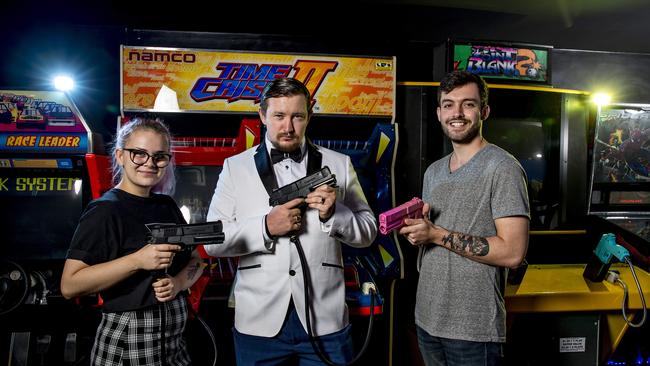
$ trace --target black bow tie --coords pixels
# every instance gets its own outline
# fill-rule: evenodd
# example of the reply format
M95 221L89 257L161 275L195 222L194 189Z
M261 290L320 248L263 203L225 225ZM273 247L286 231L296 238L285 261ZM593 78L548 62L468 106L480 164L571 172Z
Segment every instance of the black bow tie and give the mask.
M300 148L297 149L291 152L283 152L279 150L271 148L271 160L273 164L279 163L285 159L290 158L294 160L296 162L300 162L302 158L302 153Z

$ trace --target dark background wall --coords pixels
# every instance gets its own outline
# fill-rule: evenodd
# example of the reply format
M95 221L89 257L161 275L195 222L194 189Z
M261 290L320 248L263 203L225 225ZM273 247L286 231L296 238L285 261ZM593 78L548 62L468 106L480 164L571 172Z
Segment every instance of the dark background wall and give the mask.
M613 101L629 103L650 103L650 53L617 53L598 51L587 51L563 49L555 49L553 53L553 83L554 87L592 91L606 91L613 94Z
M650 15L650 4L645 0L566 0L527 2L519 0L393 0L267 1L262 4L251 1L170 2L96 0L26 1L4 0L0 7L0 88L35 89L50 89L53 75L65 72L76 78L77 88L72 94L83 115L94 129L108 137L114 131L119 110L120 68L119 45L145 42L135 29L146 29L193 32L180 35L176 33L160 33L147 39L153 44L180 47L340 54L397 55L398 81L433 81L433 50L448 38L507 41L553 46L552 73L554 87L592 91L605 90L614 93L614 100L621 102L650 103ZM405 103L398 105L399 118L421 121L424 116L432 116L434 97L426 91L402 88ZM397 295L403 297L400 325L411 325L413 281L404 281ZM414 146L438 126L418 124L422 130L405 129L400 137L401 146ZM401 337L403 360L417 355L412 338ZM412 160L424 159L419 151L412 148L399 152ZM440 155L441 146L432 144L421 148L435 150L431 155ZM414 256L411 250L406 256L411 270ZM412 94L422 97L423 103L408 98Z
M108 135L114 130L116 116L119 112L119 44L138 42L131 31L136 28L195 32L180 38L173 36L159 41L170 46L319 53L397 55L398 81L433 81L433 48L449 38L511 41L554 46L552 65L554 87L593 91L606 90L614 93L614 101L650 104L650 43L646 38L650 33L650 6L639 0L623 0L615 2L576 0L522 4L511 0L474 2L465 0L381 1L361 0L317 2L279 1L262 3L212 2L174 3L168 6L148 1L105 1L88 2L64 0L56 2L8 2L2 6L3 20L0 25L3 42L0 52L0 87L27 89L51 88L51 79L56 73L67 72L75 78L78 87L72 94L85 117L98 132Z

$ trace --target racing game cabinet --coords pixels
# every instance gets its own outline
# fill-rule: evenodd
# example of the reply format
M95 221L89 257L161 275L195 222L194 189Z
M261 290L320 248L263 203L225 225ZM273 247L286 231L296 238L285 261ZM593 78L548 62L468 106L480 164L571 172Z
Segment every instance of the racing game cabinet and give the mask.
M31 365L57 365L82 359L87 345L91 344L99 314L96 309L88 308L81 309L76 303L64 300L59 289L59 281L69 244L81 214L87 203L110 188L109 161L100 136L92 132L69 96L59 91L0 90L0 209L2 240L0 247L0 321L2 328L0 335L0 358L12 364Z

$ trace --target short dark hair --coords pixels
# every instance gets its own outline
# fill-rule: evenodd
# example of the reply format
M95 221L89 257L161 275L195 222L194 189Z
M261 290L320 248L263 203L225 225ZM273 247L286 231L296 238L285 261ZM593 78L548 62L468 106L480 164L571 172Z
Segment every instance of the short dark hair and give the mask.
M449 73L441 80L437 95L438 104L440 104L442 93L448 93L457 88L472 83L476 84L478 88L480 96L480 107L482 108L488 104L488 95L489 93L487 84L480 76L464 70L456 70Z
M290 78L278 78L268 83L263 90L260 99L260 110L265 114L268 106L268 99L273 98L294 96L297 95L303 95L306 100L306 107L309 114L311 114L311 99L310 92L302 82L296 79Z

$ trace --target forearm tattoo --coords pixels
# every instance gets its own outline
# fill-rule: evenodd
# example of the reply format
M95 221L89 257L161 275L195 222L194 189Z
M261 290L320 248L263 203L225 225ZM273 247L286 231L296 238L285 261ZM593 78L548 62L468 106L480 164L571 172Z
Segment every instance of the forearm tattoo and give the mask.
M187 279L190 280L194 278L197 272L201 267L201 263L200 262L196 262L193 266L188 267L187 274Z
M455 232L451 232L442 238L442 245L458 253L464 253L470 256L484 256L488 254L489 250L489 244L486 238L463 234Z

